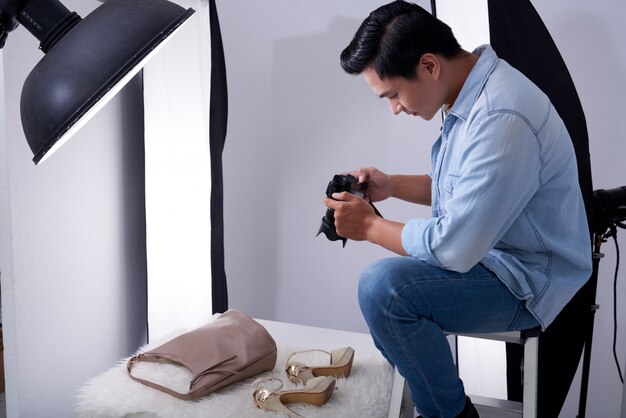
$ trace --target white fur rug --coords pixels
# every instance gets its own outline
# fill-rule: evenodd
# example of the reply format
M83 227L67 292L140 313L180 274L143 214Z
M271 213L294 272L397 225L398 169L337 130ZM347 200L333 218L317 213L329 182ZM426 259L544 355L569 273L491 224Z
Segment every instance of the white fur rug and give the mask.
M221 389L200 401L183 401L132 380L127 375L125 358L112 368L87 382L79 391L76 397L75 414L78 418L116 418L139 413L160 418L205 418L209 417L224 418L278 418L286 416L257 409L252 398L254 380L259 377L278 377L284 382L284 391L298 388L287 380L284 371L285 362L292 352L315 347L288 347L279 345L277 362L274 370ZM363 358L356 351L351 375L347 378L337 380L337 388L327 403L320 407L301 404L288 404L293 411L308 418L378 418L387 416L393 376L393 369L381 357ZM181 392L186 392L190 379L190 373L185 369L174 365L147 363L138 363L132 371L135 376L146 378ZM309 353L298 356L295 360L314 365L327 364L329 357L318 353ZM146 346L141 351L156 347L161 343Z

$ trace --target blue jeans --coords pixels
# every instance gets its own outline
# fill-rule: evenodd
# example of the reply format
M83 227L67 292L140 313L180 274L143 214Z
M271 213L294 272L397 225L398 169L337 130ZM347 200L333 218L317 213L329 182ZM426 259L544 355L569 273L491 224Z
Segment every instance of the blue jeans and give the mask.
M465 395L463 384L457 373L450 348L444 332L496 332L529 329L539 325L537 321L525 307L525 303L517 299L493 273L479 264L466 273L459 273L432 266L412 257L395 257L378 261L365 268L359 283L359 303L375 344L389 362L395 366L408 383L412 397L417 409L423 417L455 417L464 409Z

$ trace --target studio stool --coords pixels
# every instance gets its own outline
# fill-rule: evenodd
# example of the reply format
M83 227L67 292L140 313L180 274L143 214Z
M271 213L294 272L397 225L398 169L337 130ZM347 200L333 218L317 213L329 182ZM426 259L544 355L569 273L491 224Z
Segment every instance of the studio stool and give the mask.
M525 418L536 418L537 414L538 363L538 348L540 331L538 327L529 330L497 333L471 334L448 334L455 336L455 345L459 336L491 340L522 345L524 349L523 364L523 398L522 403L480 396L470 395L472 402L476 405L483 405L492 409L506 411L512 414L517 414ZM396 369L394 375L388 418L407 417L412 417L413 409L407 405L412 405L407 385L405 380Z

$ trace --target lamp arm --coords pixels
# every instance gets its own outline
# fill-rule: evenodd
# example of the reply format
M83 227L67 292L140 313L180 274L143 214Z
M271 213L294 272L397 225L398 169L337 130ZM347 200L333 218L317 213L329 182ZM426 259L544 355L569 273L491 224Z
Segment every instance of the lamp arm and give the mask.
M21 24L40 41L40 49L45 53L74 26L82 19L74 12L70 12L64 5L57 0L0 0L0 23L2 31L0 35L1 46L3 46L9 32L17 27L18 23Z
M18 26L17 15L18 11L26 0L0 0L0 48L3 48L9 33Z

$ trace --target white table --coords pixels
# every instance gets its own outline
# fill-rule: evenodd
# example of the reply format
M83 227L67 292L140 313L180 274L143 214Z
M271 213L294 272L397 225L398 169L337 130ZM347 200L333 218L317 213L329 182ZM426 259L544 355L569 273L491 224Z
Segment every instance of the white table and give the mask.
M347 387L338 382L339 392L331 401L340 399L339 394L343 396L342 405L331 405L323 415L319 412L315 416L335 416L341 406L345 407L351 401L359 400L362 396L360 389L374 381L380 387L386 388L385 393L377 392L374 399L368 398L377 412L373 415L377 418L404 418L413 417L413 407L405 389L404 381L396 372L392 378L392 371L375 346L369 334L257 319L268 331L275 340L283 358L278 361L275 371L284 373L285 352L295 350L316 348L328 351L345 346L352 346L355 350L354 368ZM106 410L115 405L119 395L126 399L134 397L128 391L137 391L149 389L130 381L125 373L125 364L119 364L104 374L91 379L85 387L89 389L82 392L79 404L92 406L95 402L94 411ZM128 418L151 418L165 416L157 412L147 412L146 409L156 409L156 402L166 401L182 402L155 390L155 403L144 402L142 406L133 406L118 415ZM108 400L100 401L104 385L108 390L115 389ZM185 408L187 404L180 404L180 408ZM83 412L84 417L91 414ZM249 394L244 399L248 400Z

